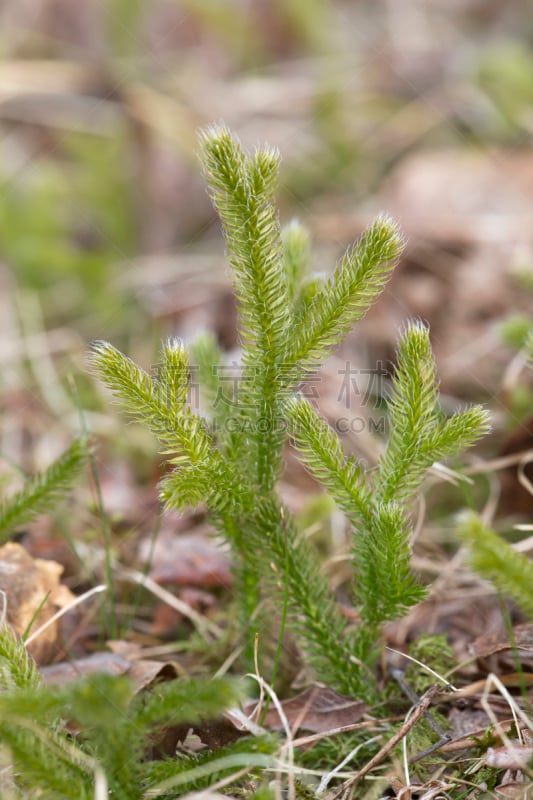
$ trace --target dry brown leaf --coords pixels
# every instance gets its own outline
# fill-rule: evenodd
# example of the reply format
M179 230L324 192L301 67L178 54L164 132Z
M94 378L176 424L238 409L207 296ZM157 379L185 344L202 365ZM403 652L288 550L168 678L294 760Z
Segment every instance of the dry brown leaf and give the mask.
M51 685L62 685L91 674L102 672L118 675L126 675L132 680L136 692L143 690L157 679L171 680L177 676L177 671L171 663L166 663L145 659L131 661L118 653L108 652L100 652L75 661L65 662L47 666L42 669L42 673L45 683Z
M363 717L367 710L367 706L364 702L344 696L331 689L321 686L313 686L292 698L281 703L283 711L292 730L304 730L316 733L322 733L337 728L353 724ZM273 730L282 730L283 726L278 711L272 705L268 710L263 723L264 727Z
M533 785L529 781L527 784L519 780L509 780L504 783L502 783L494 788L495 795L499 797L510 798L513 800L528 800L531 798ZM520 772L518 776L522 776Z
M149 576L158 583L202 588L229 587L232 583L229 556L207 533L199 530L191 533L177 535L173 529L165 529L160 532L151 554L148 547L141 546L141 555L151 556L151 560Z
M431 800L435 798L443 797L445 792L452 788L454 784L435 779L423 784L410 784L407 786L397 780L392 780L391 785L395 793L396 800L412 800L413 796L420 800Z
M174 664L170 662L161 662L154 660L144 659L141 659L131 662L127 675L133 682L136 691L140 691L148 687L156 680L172 680L178 677L178 672Z
M496 653L509 650L515 647L520 650L525 650L526 652L533 653L533 623L527 623L513 627L513 632L514 644L507 639L503 639L495 633L484 634L478 637L472 644L472 652L478 658L485 658Z
M515 744L511 747L506 746L498 747L491 747L487 748L486 757L486 762L488 766L498 769L521 769L529 764L533 755L533 747L530 745Z
M517 658L522 667L528 670L533 670L533 623L524 623L513 628L513 634L514 642L510 642L506 636L493 632L479 636L472 644L470 649L477 659L479 664L488 671L493 672L499 675L503 672L507 672L511 669L515 671Z
M519 770L507 770L503 773L503 777L499 786L494 786L494 797L508 797L512 800L530 800L533 796L533 783L530 781L524 782L525 775Z
M33 633L50 620L57 611L73 602L74 596L67 587L59 582L63 570L63 566L53 561L32 558L23 547L15 543L8 543L0 548L0 588L6 593L7 621L21 637L30 627ZM38 664L47 664L53 657L59 639L59 623L55 621L39 634L28 646L28 650Z
M468 593L469 586L458 582L453 584L453 591L440 591L414 607L401 619L385 625L384 632L387 645L397 650L405 650L407 642L416 640L423 633L446 634L459 662L471 660L472 656L470 649L471 643L484 632L493 632L498 637L504 636L504 627L501 611L493 597L476 596ZM405 665L405 658L397 662L398 657L393 654L392 662L401 666Z
M43 667L41 671L45 683L49 685L64 685L91 674L103 672L119 676L127 673L131 665L129 661L116 653L100 652L83 658L67 662L61 662Z

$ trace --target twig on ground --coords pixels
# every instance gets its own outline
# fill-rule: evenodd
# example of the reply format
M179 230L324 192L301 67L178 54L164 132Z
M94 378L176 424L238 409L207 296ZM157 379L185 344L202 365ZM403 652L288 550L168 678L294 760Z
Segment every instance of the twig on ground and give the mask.
M421 717L425 715L434 697L439 691L441 687L437 683L428 689L420 699L417 705L414 707L410 716L401 727L366 765L354 775L331 793L326 796L325 800L336 800L350 789L384 759L418 722Z

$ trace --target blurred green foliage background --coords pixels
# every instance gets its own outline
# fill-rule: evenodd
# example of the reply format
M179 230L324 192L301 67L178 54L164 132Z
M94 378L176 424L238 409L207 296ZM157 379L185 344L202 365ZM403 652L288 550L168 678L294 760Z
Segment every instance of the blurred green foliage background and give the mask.
M0 380L10 392L36 385L56 419L77 417L67 400L66 374L83 375L86 345L92 338L107 338L148 364L161 335L176 333L187 336L211 324L227 348L236 344L218 221L213 213L195 154L197 129L221 118L248 146L267 141L283 155L283 180L279 196L283 223L296 216L310 225L316 245L316 267L322 269L389 199L383 188L407 158L445 148L456 152L523 151L530 145L533 128L533 17L517 2L363 0L359 2L315 0L83 0L4 0L0 9L0 284L3 289L0 360Z

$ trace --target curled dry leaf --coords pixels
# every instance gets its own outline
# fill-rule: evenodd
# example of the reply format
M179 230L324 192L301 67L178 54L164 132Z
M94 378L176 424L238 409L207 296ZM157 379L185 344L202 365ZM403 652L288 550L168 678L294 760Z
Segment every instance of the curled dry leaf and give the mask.
M533 623L524 623L513 628L513 641L511 642L508 636L493 632L481 635L473 642L470 649L480 665L489 671L500 675L511 670L516 670L516 662L517 656L522 667L528 671L533 669Z
M530 763L533 756L533 747L529 745L513 744L512 747L504 746L495 748L491 747L487 748L486 757L486 762L488 766L500 769L521 769L525 767Z
M33 633L51 619L56 612L70 604L75 598L68 588L59 581L64 568L55 561L33 559L20 544L8 543L0 548L0 588L6 593L6 619L20 637L31 627ZM59 622L55 621L39 634L28 647L30 653L38 664L48 664L55 653L59 635Z
M61 662L43 667L41 671L45 685L59 685L63 686L73 681L91 674L103 672L119 676L127 673L131 662L116 653L101 652L70 662Z
M511 800L528 800L531 796L532 783L525 784L520 780L509 780L508 782L502 783L494 788L494 793L496 797L508 798Z
M118 675L127 675L132 681L136 691L141 691L157 679L174 679L177 675L175 667L171 664L146 659L130 660L117 652L98 652L84 658L69 662L63 662L47 666L42 669L43 681L49 685L63 685L90 674L102 672Z
M321 686L313 686L292 698L281 703L282 709L293 732L300 729L316 733L322 733L345 726L352 725L362 718L367 711L367 705L362 701L344 696L331 689ZM282 730L283 726L277 709L271 705L263 722L264 727L273 730Z
M432 800L444 797L445 792L453 788L453 784L441 780L435 779L423 784L418 783L414 784L404 785L398 780L393 780L391 785L395 793L396 800L411 800L415 797L419 800Z

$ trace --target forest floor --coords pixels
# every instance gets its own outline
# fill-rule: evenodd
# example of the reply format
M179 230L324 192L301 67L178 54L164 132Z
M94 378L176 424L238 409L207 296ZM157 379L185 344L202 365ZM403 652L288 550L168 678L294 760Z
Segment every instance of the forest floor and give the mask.
M5 3L1 10L3 55L0 65L0 362L0 479L5 497L21 486L21 477L43 470L83 430L96 448L91 466L62 505L11 536L0 551L0 587L7 596L7 618L20 635L64 607L67 612L28 647L48 682L64 683L99 668L132 677L137 691L177 676L241 673L240 640L233 618L232 554L215 538L202 508L179 514L160 510L157 484L167 468L149 434L125 420L85 365L91 340L107 339L150 371L161 340L173 335L190 341L200 330L213 330L230 366L239 362L237 315L219 223L210 203L196 153L196 130L222 119L247 147L268 143L282 153L282 181L277 199L283 224L297 217L312 232L313 268L326 273L380 211L398 220L407 242L406 252L379 301L308 385L321 412L341 434L346 449L373 467L387 432L385 405L399 331L414 317L429 324L445 411L478 401L491 411L492 432L456 463L434 467L412 512L416 524L412 567L428 586L428 598L383 632L382 686L406 668L405 654L428 633L446 637L455 692L452 701L440 695L433 703L447 735L434 768L406 773L398 750L383 755L360 797L531 797L533 628L525 614L472 571L455 535L457 513L472 506L523 555L533 551L533 375L523 343L533 328L533 87L532 24L515 3L433 3L344 2L238 3L108 3L42 0L34 4ZM313 682L295 642L288 637L277 687L294 739L304 752L337 729L366 721L368 709ZM347 605L349 526L289 450L278 492L320 554L334 590ZM242 734L228 719L193 732L214 750ZM405 723L415 700L399 686L398 720ZM168 754L188 735L179 727L164 740ZM280 715L271 708L261 724L268 730L281 730ZM318 753L315 766L327 773L340 761L341 745L325 767ZM478 743L491 729L491 755ZM510 743L527 749L519 763ZM451 779L445 760L456 764Z

